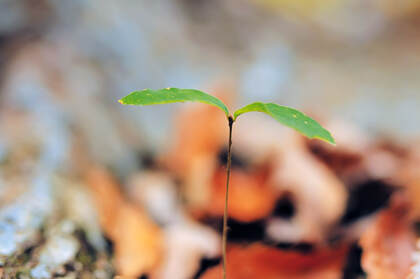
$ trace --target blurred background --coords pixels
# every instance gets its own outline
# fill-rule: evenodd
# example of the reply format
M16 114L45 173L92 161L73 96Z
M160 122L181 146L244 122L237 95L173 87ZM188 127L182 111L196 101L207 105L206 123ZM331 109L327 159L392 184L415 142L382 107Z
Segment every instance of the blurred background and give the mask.
M62 1L44 0L34 1L0 0L0 278L111 278L118 275L128 278L220 278L220 238L227 132L223 116L204 106L191 104L137 108L122 106L116 100L137 89L174 87L199 89L218 96L234 108L256 101L271 101L303 110L330 129L338 144L334 149L316 141L307 141L260 115L243 117L234 133L234 164L230 227L230 278L406 278L415 262L412 258L420 213L416 200L420 178L418 167L420 153L416 145L420 138L420 0L250 0ZM245 262L250 266L247 271L239 272ZM382 239L396 239L384 246Z

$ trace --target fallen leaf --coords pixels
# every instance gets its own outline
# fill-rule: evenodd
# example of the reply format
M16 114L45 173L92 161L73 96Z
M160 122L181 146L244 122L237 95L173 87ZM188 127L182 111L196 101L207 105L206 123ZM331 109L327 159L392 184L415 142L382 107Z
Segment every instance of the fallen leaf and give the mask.
M245 222L249 222L264 218L270 214L273 209L280 192L261 179L260 179L258 174L245 172L238 170L233 170L231 176L229 194L229 216L239 221ZM207 213L214 216L223 216L226 188L226 174L223 168L215 172L212 185L211 197L211 201L208 206Z
M415 249L415 238L414 234L411 230L409 215L410 208L407 204L406 198L402 195L395 195L391 202L390 208L381 212L374 224L363 234L360 243L363 250L362 259L362 268L366 271L368 279L397 279L406 278L410 271L410 266L413 264L411 256Z
M132 204L123 197L114 178L106 171L100 168L92 168L87 175L87 181L93 195L99 215L102 228L107 236L111 239L114 244L115 252L115 267L118 274L125 278L135 278L144 274L148 274L154 271L158 266L162 258L163 242L163 237L159 227L155 224L149 218L143 209Z
M227 261L227 277L230 279L252 279L256 278L273 279L339 279L342 275L342 269L345 261L348 248L344 246L334 249L324 249L308 253L302 253L289 251L285 251L269 247L259 244L255 244L245 247L237 246L233 246L228 250ZM217 279L222 278L222 267L220 265L207 271L200 279Z

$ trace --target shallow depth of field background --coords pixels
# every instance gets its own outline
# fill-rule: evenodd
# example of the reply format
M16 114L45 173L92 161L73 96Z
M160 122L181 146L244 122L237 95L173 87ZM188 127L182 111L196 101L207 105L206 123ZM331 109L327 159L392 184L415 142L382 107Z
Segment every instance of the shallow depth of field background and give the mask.
M37 181L44 181L57 173L78 181L84 177L83 170L95 165L109 169L121 183L148 163L149 157L162 156L173 147L176 117L187 105L158 106L142 108L122 106L116 101L132 91L145 88L155 89L169 87L194 88L216 95L227 101L232 109L256 101L271 101L300 109L323 123L335 123L332 127L361 129L353 134L356 148L359 133L372 140L387 140L412 148L420 138L420 0L322 0L318 1L278 0L171 0L131 1L90 0L60 1L46 0L34 1L0 0L0 159L2 171L0 177L0 220L9 213L23 222L23 238L15 238L16 227L0 230L0 256L19 253L51 216L52 209L44 204L54 203L48 193L50 188L37 188ZM27 200L33 195L41 200L39 219L33 221L24 208L32 209ZM41 263L27 264L39 277L53 268ZM104 246L100 231L96 231L97 248ZM62 264L69 260L61 254ZM106 266L97 270L115 270Z
M68 1L13 1L5 0L0 3L1 61L3 82L17 74L6 71L15 56L28 48L39 47L46 49L45 59L49 58L64 72L64 76L72 86L71 94L90 98L129 119L144 130L145 140L152 138L164 144L161 130L167 130L162 123L167 121L167 108L148 109L145 113L148 117L160 117L154 121L141 119L142 111L115 106L114 100L135 89L173 87L197 88L210 91L217 86L229 86L239 97L235 104L239 105L256 100L274 101L312 111L326 118L336 118L351 121L372 133L402 138L419 136L418 114L420 81L418 68L420 57L419 13L420 5L417 1L368 1L346 0L298 1L281 0L219 1ZM33 88L19 98L21 102L37 93ZM19 93L3 88L2 95L13 95L15 99ZM86 104L84 111L88 119L88 110L93 104ZM25 87L30 81L22 79L20 86ZM31 60L23 59L30 66Z

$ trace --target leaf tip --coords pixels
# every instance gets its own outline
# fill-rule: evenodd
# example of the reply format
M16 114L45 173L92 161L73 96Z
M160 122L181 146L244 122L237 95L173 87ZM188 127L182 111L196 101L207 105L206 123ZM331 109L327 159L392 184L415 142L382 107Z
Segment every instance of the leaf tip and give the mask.
M336 144L335 140L329 131L324 129L324 131L327 133L323 135L319 135L308 137L311 139L315 139L320 140L329 144L336 146Z
M123 100L121 99L117 101L121 104L124 104Z
M329 138L328 136L328 141L331 145L336 146L336 142L334 138L331 134L332 133L328 132Z
M317 138L319 139L330 144L334 146L336 146L336 143L334 138L330 135L328 137L322 138Z

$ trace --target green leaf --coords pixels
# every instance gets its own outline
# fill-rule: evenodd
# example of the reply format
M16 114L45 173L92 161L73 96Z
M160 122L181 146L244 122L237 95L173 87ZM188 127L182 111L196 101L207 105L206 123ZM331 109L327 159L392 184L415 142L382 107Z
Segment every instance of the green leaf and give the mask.
M215 106L223 110L227 117L229 116L229 112L226 106L222 101L215 97L195 89L166 88L158 90L145 89L140 91L135 91L124 97L118 101L122 104L127 105L137 105L141 106L145 105L166 104L171 103L191 101L204 103Z
M325 129L316 121L297 110L289 107L283 106L278 105L273 103L267 103L255 102L244 107L234 112L234 120L236 120L238 116L245 113L254 111L266 113L282 124L294 129L309 138L314 138L322 140L335 145L335 141L331 135L330 132Z

